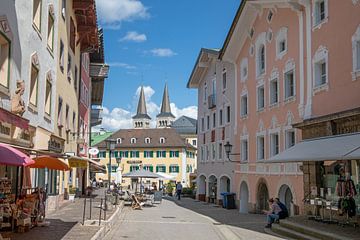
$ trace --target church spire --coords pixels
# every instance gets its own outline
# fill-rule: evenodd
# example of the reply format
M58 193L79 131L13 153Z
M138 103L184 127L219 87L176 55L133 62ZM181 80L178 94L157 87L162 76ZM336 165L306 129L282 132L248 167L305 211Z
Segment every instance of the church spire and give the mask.
M171 124L175 118L171 111L170 101L168 91L168 87L166 83L165 85L161 107L161 111L160 114L157 115L157 127L159 128L166 127L170 127Z
M137 128L148 128L149 126L149 120L151 120L150 116L147 113L145 97L143 86L141 86L140 95L137 109L137 113L136 115L132 117L134 121L134 127Z

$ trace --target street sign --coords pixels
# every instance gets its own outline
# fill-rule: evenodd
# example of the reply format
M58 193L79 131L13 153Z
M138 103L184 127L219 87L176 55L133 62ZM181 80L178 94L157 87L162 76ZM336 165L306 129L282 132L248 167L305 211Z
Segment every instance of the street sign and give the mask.
M90 148L88 152L89 152L89 154L93 155L97 155L99 152L100 151L96 148Z

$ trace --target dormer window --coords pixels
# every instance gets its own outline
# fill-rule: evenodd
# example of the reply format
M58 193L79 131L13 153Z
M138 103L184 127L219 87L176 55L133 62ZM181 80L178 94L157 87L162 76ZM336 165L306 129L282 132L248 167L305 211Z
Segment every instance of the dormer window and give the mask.
M150 144L150 138L146 137L148 138L145 138L145 142L146 144Z
M116 141L117 144L121 144L122 143L122 139L121 138L117 138Z
M165 138L161 137L160 139L160 143L163 144L165 143Z
M136 142L136 138L131 138L131 144L135 144Z

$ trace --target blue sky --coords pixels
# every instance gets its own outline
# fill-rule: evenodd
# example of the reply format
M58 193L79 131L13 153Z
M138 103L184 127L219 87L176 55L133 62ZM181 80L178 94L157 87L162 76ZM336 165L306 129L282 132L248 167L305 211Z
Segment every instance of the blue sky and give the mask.
M183 0L179 1L169 0L149 0L145 1L133 0L97 0L98 22L104 29L106 62L110 65L110 74L105 84L104 101L103 127L109 130L131 127L131 116L136 111L137 97L140 85L144 85L149 114L154 117L157 113L161 104L162 95L165 82L168 83L170 98L172 105L172 110L176 116L185 115L196 118L197 91L185 87L201 47L216 48L221 48L239 4L239 0Z

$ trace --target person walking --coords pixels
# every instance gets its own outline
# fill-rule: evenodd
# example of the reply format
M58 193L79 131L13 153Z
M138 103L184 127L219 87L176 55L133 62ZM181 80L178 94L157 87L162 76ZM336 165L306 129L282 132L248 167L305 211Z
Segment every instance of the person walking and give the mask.
M268 228L272 228L271 227L274 222L279 220L279 213L282 211L278 204L275 202L273 198L272 198L267 202L269 202L270 210L268 211L263 211L267 216L267 225L264 227Z
M180 200L181 196L182 189L182 185L179 181L176 185L176 191L178 200Z

